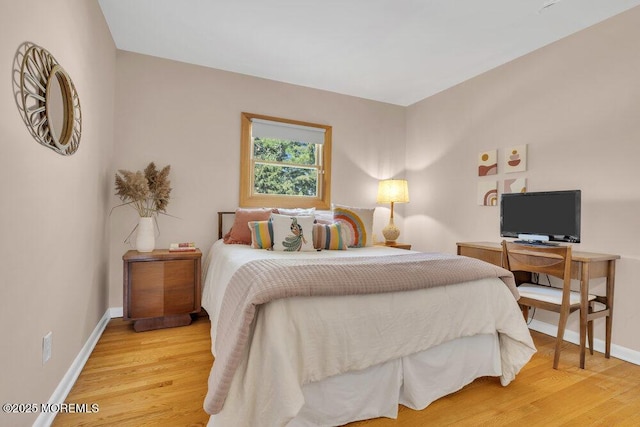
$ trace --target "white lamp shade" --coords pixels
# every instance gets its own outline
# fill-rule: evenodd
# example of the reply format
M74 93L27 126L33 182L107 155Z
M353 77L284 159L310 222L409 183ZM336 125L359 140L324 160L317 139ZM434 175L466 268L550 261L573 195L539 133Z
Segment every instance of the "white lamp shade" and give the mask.
M404 203L409 202L408 185L407 180L395 179L388 180L383 180L379 182L377 199L377 203Z

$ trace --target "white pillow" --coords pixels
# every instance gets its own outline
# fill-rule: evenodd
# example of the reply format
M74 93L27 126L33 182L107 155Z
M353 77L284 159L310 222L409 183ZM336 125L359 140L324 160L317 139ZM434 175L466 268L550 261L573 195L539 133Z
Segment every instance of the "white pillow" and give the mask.
M334 220L342 223L343 228L349 232L347 243L348 247L358 247L373 246L373 219L375 208L361 208L332 204L332 207Z
M291 208L293 209L285 208L277 208L278 212L278 214L284 215L295 216L305 216L314 215L315 211L315 207L311 207L313 208Z
M299 216L272 214L271 217L273 232L273 251L315 251L313 243L313 232L314 216Z
M328 210L316 210L315 213L315 219L317 224L324 224L326 225L334 223L333 212L334 211Z

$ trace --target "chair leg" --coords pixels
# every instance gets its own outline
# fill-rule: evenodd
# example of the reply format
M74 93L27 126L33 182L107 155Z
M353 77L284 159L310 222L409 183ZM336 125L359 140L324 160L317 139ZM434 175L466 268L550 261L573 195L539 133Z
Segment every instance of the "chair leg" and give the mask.
M554 370L558 368L561 350L561 346L563 342L566 325L569 314L568 306L562 308L560 312L556 342L554 358L553 366Z
M529 307L525 305L519 305L521 309L525 322L528 322L528 317Z
M590 354L593 355L593 341L594 337L593 328L593 320L589 320L587 324L588 345L589 345ZM590 303L588 308L588 312L589 314L593 313L593 305L594 304Z

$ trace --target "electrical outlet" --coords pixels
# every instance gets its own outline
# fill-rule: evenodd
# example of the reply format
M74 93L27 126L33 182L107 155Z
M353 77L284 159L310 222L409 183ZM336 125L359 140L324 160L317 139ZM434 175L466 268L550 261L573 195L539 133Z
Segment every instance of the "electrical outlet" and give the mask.
M50 331L43 337L42 350L42 361L43 365L51 358L52 346L52 332Z

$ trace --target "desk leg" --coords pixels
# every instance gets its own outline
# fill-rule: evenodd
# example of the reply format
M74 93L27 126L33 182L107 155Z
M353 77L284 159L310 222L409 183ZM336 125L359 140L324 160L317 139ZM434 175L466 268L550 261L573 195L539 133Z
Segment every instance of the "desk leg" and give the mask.
M586 337L588 318L588 305L589 277L589 263L583 263L581 271L580 288L580 299L581 297L580 306L580 368L585 369L585 359Z
M610 358L611 337L612 331L613 306L614 300L615 267L615 261L611 259L608 263L608 268L606 282L606 291L608 314L606 317L606 327L605 350L605 357Z

